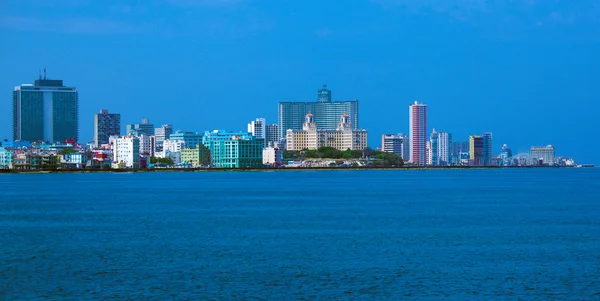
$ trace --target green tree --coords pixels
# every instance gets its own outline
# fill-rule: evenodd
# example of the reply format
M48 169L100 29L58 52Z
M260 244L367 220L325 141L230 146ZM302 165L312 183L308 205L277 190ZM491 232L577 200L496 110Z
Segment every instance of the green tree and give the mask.
M66 148L61 151L60 154L64 155L73 153L77 153L78 151L71 147L67 148Z

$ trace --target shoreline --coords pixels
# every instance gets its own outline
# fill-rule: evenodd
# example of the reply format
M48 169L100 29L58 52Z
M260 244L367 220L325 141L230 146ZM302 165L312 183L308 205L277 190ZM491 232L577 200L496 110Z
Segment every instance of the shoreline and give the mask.
M134 173L157 172L239 172L262 171L304 171L327 170L341 170L348 171L371 170L400 170L404 171L417 170L468 170L513 169L564 169L577 168L574 166L508 166L504 167L500 166L437 166L433 167L423 166L411 166L395 167L388 166L384 167L292 167L270 168L161 168L139 169L33 169L27 170L5 169L0 169L0 174L42 173Z

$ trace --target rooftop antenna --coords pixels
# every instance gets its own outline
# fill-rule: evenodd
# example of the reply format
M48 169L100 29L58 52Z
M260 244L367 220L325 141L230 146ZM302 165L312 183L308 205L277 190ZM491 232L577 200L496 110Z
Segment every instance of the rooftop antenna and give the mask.
M47 78L46 73L47 75L46 70L46 65L44 68L44 78L42 79L46 80Z

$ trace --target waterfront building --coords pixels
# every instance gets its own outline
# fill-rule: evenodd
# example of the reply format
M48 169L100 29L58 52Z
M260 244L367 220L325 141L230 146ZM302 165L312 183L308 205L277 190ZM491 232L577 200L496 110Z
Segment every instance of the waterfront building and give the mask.
M551 145L547 145L549 146L531 146L530 151L530 155L533 160L539 164L548 165L554 165L555 153L554 147Z
M210 150L201 143L199 143L193 148L182 148L180 152L180 159L181 163L185 165L189 165L192 167L209 166L211 162L210 157Z
M317 102L278 102L278 115L279 121L278 125L279 133L279 138L285 137L288 129L295 130L302 130L305 116L310 113L313 115L316 125L318 129L329 130L336 130L340 114L348 114L350 122L355 130L359 128L359 105L358 100L342 101L332 101L331 92L325 85L321 89L317 91Z
M140 143L139 150L140 154L146 155L149 156L154 156L155 154L155 144L156 146L155 136L150 136L143 134L139 136L138 135L139 141L139 145Z
M261 139L265 140L266 138L266 119L264 118L257 118L249 123L248 124L248 132L257 139Z
M492 142L492 133L488 132L484 133L483 132L482 138L483 142L482 151L482 165L487 166L491 166L492 164L492 149L493 151Z
M82 168L86 165L87 161L87 155L84 153L78 152L74 152L76 153L70 153L61 155L60 158L60 162L61 168L67 169L71 169L73 168L77 169Z
M367 130L362 130L354 129L350 122L349 114L342 114L336 130L326 130L318 129L313 114L308 113L305 117L305 122L302 130L287 130L286 136L287 150L301 150L308 149L312 150L321 147L332 147L342 151L347 150L362 150L366 148L367 144Z
M267 145L271 144L275 146L279 146L281 144L279 134L278 124L271 124L266 126L266 134L265 139L266 145Z
M3 147L0 147L0 169L11 169L13 168L14 160L14 153L11 151Z
M186 142L183 140L174 140L168 139L164 141L163 142L163 146L162 151L177 152L181 152L181 150L187 146ZM195 147L197 144L193 146Z
M428 164L431 165L438 166L440 165L439 158L439 136L438 132L437 132L434 127L431 134L430 135L429 147Z
M426 165L432 165L432 158L431 143L430 141L426 141L425 149L426 157Z
M108 144L110 136L121 136L121 132L120 113L109 113L108 110L101 110L100 113L94 114L94 144L96 148L103 144Z
M483 138L480 136L475 135L471 135L470 138L470 147L469 156L470 162L472 166L481 166L483 163L483 159L482 155L483 149Z
M139 138L133 135L129 135L121 137L113 136L109 138L111 144L111 148L113 156L113 167L121 167L132 168L136 169L140 167L140 151L139 153L140 144Z
M202 143L203 135L199 134L200 133L188 132L187 132L179 130L170 135L170 140L173 141L182 141L185 143L185 147L194 148L197 144Z
M163 141L170 139L170 135L173 133L173 129L172 125L166 124L165 124L158 128L155 128L154 133L155 138L156 146L160 148L162 145Z
M510 165L510 162L508 162L512 156L512 152L510 148L509 148L507 144L504 144L501 150L500 157L500 161L501 165Z
M44 71L44 77L34 81L33 85L29 84L25 84L15 87L13 91L12 106L13 120L13 141L46 141L51 142L64 141L70 138L78 141L79 128L78 117L78 92L76 88L64 86L62 80L55 80L47 79Z
M214 167L223 168L259 168L263 166L262 161L262 152L264 145L264 139L256 139L247 132L231 132L220 130L216 130L211 132L206 131L202 140L203 145L209 149L211 158L211 163Z
M389 134L382 134L382 144L381 151L396 154L404 160L408 161L410 153L409 148L410 147L409 142L408 136L401 133L397 135Z
M270 146L263 149L262 158L263 156L263 164L265 165L269 165L273 167L278 167L282 165L283 159L283 154L281 150L277 147L274 147Z
M445 132L438 132L438 161L439 165L444 166L448 166L452 164L452 157L451 153L452 141L452 134Z
M424 104L416 101L411 105L409 107L409 117L410 139L410 162L415 164L422 165L426 164L426 155L427 127L426 123L427 119L427 106Z
M152 136L154 133L154 125L150 123L150 122L149 118L143 118L141 124L130 124L126 125L126 133L128 134L132 134L136 136L140 136L140 135L144 134L148 136Z

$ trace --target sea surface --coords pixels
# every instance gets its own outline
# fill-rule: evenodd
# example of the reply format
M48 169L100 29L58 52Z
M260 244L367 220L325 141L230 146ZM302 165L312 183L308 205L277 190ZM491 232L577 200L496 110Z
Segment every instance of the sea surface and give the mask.
M431 300L600 300L600 169L550 169L299 171L103 173L0 174L0 300L399 300L408 299Z

